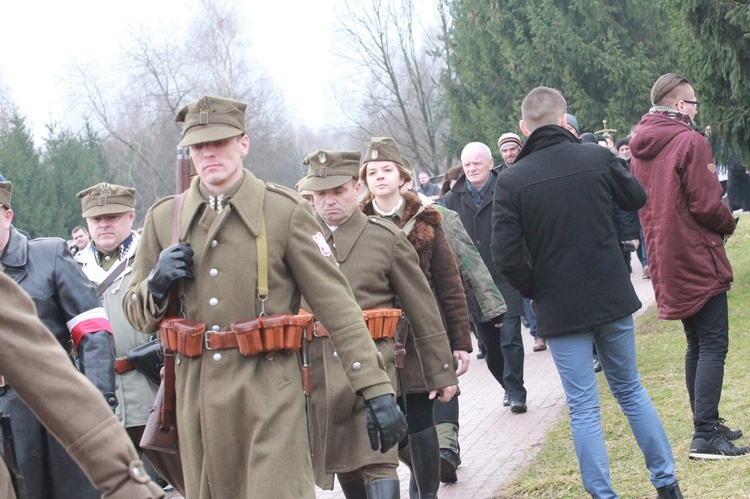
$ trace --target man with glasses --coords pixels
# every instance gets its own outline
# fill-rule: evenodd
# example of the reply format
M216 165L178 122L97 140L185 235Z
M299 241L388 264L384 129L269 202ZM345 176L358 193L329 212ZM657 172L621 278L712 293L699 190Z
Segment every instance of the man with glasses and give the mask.
M687 78L670 73L660 77L653 86L651 92L652 107L639 123L637 136L630 143L632 155L631 169L646 190L648 202L639 212L646 241L650 272L660 319L682 320L687 340L685 359L685 378L694 421L694 433L689 455L690 459L727 459L748 455L748 447L736 447L731 441L741 438L742 431L727 429L719 413L726 355L728 350L728 317L727 294L734 275L723 245L737 225L730 211L721 201L722 191L708 142L698 130L695 121L699 106L694 91Z

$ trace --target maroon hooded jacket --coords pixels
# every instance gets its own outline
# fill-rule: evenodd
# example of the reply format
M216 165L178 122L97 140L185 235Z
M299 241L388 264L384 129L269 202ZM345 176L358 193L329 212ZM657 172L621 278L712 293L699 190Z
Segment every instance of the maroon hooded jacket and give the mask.
M644 116L638 126L638 133L630 143L632 154L631 169L646 191L647 201L639 213L645 237L652 283L655 293L659 319L682 319L695 315L710 298L729 290L734 275L722 241L723 235L733 233L736 224L729 209L721 201L722 191L707 140L685 123L661 114L648 113Z

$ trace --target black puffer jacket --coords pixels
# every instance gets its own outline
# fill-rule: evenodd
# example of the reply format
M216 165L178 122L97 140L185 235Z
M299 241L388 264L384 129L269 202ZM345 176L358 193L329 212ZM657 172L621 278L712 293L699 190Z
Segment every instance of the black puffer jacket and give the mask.
M11 225L9 241L0 260L5 274L13 279L34 301L38 317L53 334L64 349L69 352L72 345L76 348L80 369L86 376L103 394L111 406L115 406L114 342L109 322L93 285L74 261L64 241L58 238L42 238L30 240Z

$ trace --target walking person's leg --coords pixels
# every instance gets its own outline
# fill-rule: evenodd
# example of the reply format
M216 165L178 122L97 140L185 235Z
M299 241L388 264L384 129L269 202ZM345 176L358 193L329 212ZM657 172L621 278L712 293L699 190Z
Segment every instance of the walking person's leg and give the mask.
M618 402L623 413L627 418L634 436L644 456L646 465L650 472L650 481L656 489L676 483L674 456L666 434L656 411L645 388L641 383L637 365L634 327L632 315L596 329L594 339L605 376L612 392Z
M617 497L612 488L609 463L602 429L598 389L596 375L591 367L591 354L593 342L593 332L586 332L548 338L548 345L562 382L569 408L571 431L584 487L588 493L597 498L613 498Z

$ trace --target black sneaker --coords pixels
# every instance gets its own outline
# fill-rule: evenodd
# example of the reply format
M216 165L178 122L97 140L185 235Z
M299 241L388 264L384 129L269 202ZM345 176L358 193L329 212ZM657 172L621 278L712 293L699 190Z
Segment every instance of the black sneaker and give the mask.
M732 441L739 439L743 436L743 432L740 430L733 430L724 425L725 421L723 418L719 418L716 428L720 434L724 436L727 440Z
M506 407L511 405L509 394L506 392L503 398L503 406L505 406Z
M699 433L695 435L691 444L689 456L690 459L697 459L716 460L737 458L749 455L750 450L746 447L738 447L733 444L717 430L706 433Z
M453 449L443 448L440 451L440 481L443 483L453 483L457 482L457 474L456 469L461 463L460 457Z

